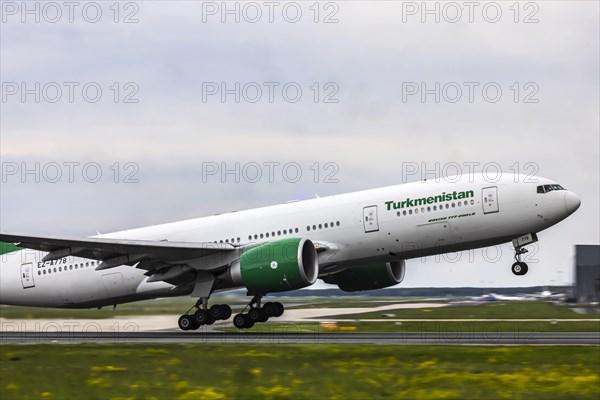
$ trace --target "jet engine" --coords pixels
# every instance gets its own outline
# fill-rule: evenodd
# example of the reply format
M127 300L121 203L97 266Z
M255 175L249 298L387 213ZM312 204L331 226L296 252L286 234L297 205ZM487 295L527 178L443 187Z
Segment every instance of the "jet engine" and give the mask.
M405 260L385 263L378 263L350 268L340 272L328 276L323 279L326 283L335 284L343 291L350 292L379 289L395 285L403 281L405 274Z
M239 259L234 262L229 270L229 278L234 284L245 286L251 294L265 294L271 292L281 292L303 288L315 283L319 271L317 254L314 244L309 239L291 238L263 244L244 251Z

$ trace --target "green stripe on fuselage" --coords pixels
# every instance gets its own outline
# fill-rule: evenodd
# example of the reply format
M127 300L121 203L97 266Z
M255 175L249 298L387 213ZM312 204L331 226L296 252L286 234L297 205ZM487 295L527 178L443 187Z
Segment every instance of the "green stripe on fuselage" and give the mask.
M22 250L24 249L11 243L8 243L0 242L0 255L11 253Z

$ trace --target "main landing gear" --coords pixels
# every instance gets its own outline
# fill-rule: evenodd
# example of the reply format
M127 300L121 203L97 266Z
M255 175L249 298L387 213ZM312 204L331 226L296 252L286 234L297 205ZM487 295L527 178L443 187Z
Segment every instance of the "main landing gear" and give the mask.
M521 246L519 246L515 248L515 258L516 262L512 264L511 271L516 275L525 275L528 271L528 266L525 262L521 261L521 255L526 253L529 251L528 250Z
M266 322L271 317L280 317L284 311L284 306L279 302L267 302L261 306L262 295L255 295L248 305L241 313L236 315L233 320L234 326L239 329L245 329L253 327L255 323ZM242 312L249 306L250 309L247 313Z
M210 325L219 320L228 320L232 314L231 306L224 304L216 304L208 308L207 302L208 298L202 298L191 308L185 314L180 317L178 322L179 328L185 331L198 329L201 325ZM191 309L195 309L195 311L190 314Z

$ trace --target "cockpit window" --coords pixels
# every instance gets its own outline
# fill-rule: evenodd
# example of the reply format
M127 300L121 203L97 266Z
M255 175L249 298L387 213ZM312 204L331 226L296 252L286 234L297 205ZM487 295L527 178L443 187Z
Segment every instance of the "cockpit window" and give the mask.
M560 185L556 184L551 184L553 185L541 185L537 187L537 193L547 193L556 190L567 190Z

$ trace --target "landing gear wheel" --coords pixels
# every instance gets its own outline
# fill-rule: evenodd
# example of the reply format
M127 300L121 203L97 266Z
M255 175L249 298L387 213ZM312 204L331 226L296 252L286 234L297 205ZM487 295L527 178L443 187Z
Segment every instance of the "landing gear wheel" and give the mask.
M198 309L194 314L194 320L200 325L202 325L209 324L211 320L212 319L207 310L202 309Z
M274 316L276 309L276 307L274 303L272 302L266 302L262 307L263 310L267 317L271 317Z
M230 306L225 304L223 305L221 305L221 318L222 320L226 320L230 318L232 314L232 310Z
M524 275L528 272L528 268L527 264L523 262L517 261L512 265L511 270L514 274L519 276Z
M225 304L221 305L214 305L210 307L209 312L210 316L215 320L225 320L230 318L232 313L231 307Z
M275 303L271 303L274 305L275 311L273 314L274 317L280 317L283 315L284 311L284 307L282 303L278 302L273 302Z
M250 319L248 315L249 314L238 314L234 317L233 322L235 327L239 329L244 329L251 328L254 324Z
M178 323L180 329L186 331L198 328L194 328L196 324L195 324L192 316L185 314L187 315L183 315L179 318Z
M259 322L265 322L269 318L261 308L253 308L248 312L248 316L250 320L254 323Z

